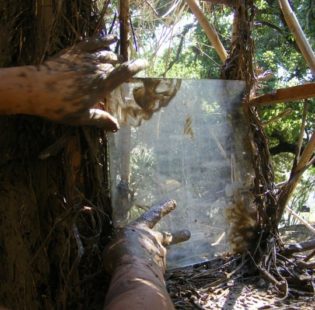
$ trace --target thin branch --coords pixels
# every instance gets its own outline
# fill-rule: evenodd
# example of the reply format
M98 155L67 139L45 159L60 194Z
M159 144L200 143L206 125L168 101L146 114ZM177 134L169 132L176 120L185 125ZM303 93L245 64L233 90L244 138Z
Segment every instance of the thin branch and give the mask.
M138 45L136 36L135 32L131 18L130 17L129 21L131 29L132 36L135 49L136 52L138 52Z
M271 123L276 121L282 118L289 116L293 111L293 110L289 108L289 109L286 110L280 113L274 117L265 122L262 123L262 126L265 127Z
M305 166L310 164L310 161L312 157L315 150L315 133L314 131L310 140L307 144L302 154L301 155L300 159L297 164L296 168L294 170L296 173L303 169Z
M253 98L249 103L250 106L261 106L268 105L276 103L291 101L294 101L302 99L306 99L310 98L315 97L315 83L309 83L307 84L302 85L281 89L279 89L272 93L267 94Z
M105 1L102 9L100 13L100 16L97 22L97 24L94 30L94 34L95 36L96 32L100 31L101 26L104 24L104 17L107 12L107 9L110 2L110 0L106 0L108 1Z
M189 31L194 25L193 23L185 26L182 32L179 36L181 37L180 40L177 50L175 58L169 63L167 68L163 74L161 75L164 76L165 76L168 71L178 62L180 56L183 48L185 37Z
M209 22L201 10L198 4L197 0L186 0L186 2L200 24L202 28L207 36L207 37L213 46L220 58L223 63L226 61L228 55L214 27Z
M120 12L119 16L120 26L120 52L124 59L124 61L127 61L129 57L128 53L129 43L129 0L120 0Z
M283 30L279 27L270 22L261 20L255 20L255 26L259 26L262 25L267 26L275 30L282 35L283 35Z
M315 234L315 229L310 223L305 220L300 216L293 210L290 207L286 206L287 211L294 217L309 230L314 234Z
M162 15L161 18L165 18L167 17L180 5L182 1L180 0L175 0L175 2L168 10L164 15L163 13L163 17Z
M284 210L294 190L298 184L300 180L302 175L309 166L314 163L314 159L313 154L315 150L315 131L310 140L306 146L297 164L293 169L289 180L287 184L283 186L279 194L278 199L278 207L276 219L277 223L279 223L282 216Z
M145 2L151 9L158 18L159 16L159 15L155 8L149 0L145 0Z
M279 0L279 4L287 24L294 37L301 52L305 60L311 69L313 73L314 75L315 73L315 56L310 44L309 43L296 17L290 6L289 2L286 0Z
M266 26L273 29L279 33L288 45L292 46L298 53L300 52L299 48L296 42L297 41L292 40L290 36L288 36L289 31L285 31L279 27L275 25L270 22L261 20L256 20L255 22L255 26ZM280 15L283 16L283 14ZM285 22L284 19L283 22Z
M308 102L305 100L303 107L303 113L301 126L298 140L297 144L297 148L295 162L298 162L300 158L301 148L302 150L303 138L305 129L306 119L308 108Z
M115 11L114 17L110 26L109 31L108 29L108 34L111 34L114 28L116 21L117 17L117 13Z

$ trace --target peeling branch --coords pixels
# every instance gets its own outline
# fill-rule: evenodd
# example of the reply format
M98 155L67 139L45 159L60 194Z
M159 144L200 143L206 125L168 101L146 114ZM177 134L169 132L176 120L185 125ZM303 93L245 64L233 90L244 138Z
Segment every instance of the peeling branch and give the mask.
M284 16L286 22L288 27L292 33L303 56L305 60L314 74L315 74L315 56L313 51L300 25L295 15L290 6L289 2L286 0L279 0L279 4Z
M228 55L214 27L209 22L201 10L198 4L197 0L186 0L186 2L200 24L205 33L219 56L223 64L226 60Z

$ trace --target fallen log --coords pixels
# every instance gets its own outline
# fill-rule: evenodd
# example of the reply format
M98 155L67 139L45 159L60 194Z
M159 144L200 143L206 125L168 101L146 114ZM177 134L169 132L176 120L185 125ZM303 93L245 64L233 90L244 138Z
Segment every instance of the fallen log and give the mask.
M298 243L293 244L285 245L283 250L280 253L286 256L293 254L293 253L304 252L306 251L315 249L315 239L312 239L310 240Z

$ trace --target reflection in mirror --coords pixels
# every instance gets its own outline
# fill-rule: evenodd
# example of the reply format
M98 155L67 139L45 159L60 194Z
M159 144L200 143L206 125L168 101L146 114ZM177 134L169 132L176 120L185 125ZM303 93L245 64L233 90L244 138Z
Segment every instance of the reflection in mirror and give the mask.
M249 153L244 144L246 132L241 109L241 103L244 83L240 81L205 80L149 79L135 79L115 90L108 102L108 108L118 119L121 125L121 130L110 137L110 165L112 200L115 226L122 226L136 218L153 204L166 199L175 199L178 207L173 213L162 220L158 229L168 230L189 229L193 235L188 242L171 247L168 254L168 268L180 267L202 262L228 249L226 237L227 229L225 210L235 202L237 196L249 204L251 199L249 191L253 179L250 164Z

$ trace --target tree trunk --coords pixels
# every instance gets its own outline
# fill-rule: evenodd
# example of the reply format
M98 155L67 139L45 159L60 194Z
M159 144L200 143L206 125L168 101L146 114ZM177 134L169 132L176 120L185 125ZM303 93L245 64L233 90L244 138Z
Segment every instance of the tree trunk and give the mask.
M106 151L106 139L103 132L97 129L68 127L52 123L35 117L19 115L19 116L0 116L0 265L0 305L13 309L92 309L103 304L107 283L106 277L102 272L102 250L108 239L110 232L110 209L108 195ZM10 1L0 0L0 25L3 32L0 36L0 66L16 66L28 64L37 64L60 49L73 44L77 37L93 33L97 15L93 0L71 1ZM49 147L50 151L42 153Z

